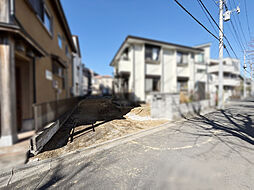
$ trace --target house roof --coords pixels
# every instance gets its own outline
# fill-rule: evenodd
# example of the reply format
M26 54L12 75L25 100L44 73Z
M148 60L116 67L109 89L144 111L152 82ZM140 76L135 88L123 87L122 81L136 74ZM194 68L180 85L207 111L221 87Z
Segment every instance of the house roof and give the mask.
M94 77L99 79L103 78L114 78L112 76L108 75L98 75Z
M143 41L145 43L149 43L153 44L162 45L170 46L178 48L182 48L193 51L203 51L203 49L195 47L193 47L171 43L163 41L156 40L142 37L139 37L130 35L128 36L127 36L125 40L120 47L112 60L110 64L112 67L113 65L113 64L117 56L121 51L126 43L131 40Z

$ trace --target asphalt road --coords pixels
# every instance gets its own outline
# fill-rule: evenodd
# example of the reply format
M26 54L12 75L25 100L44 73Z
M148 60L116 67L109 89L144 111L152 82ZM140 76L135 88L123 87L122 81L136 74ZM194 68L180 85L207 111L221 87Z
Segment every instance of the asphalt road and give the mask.
M189 119L150 135L144 136L96 153L87 155L82 152L77 153L63 159L57 160L53 160L37 167L33 166L29 167L27 173L33 172L35 174L26 178L26 171L12 176L8 182L8 189L105 189L217 189L242 189L254 189L254 130L253 126L254 114L254 101L250 100L249 101L239 102L232 105L224 110L218 111L202 116Z

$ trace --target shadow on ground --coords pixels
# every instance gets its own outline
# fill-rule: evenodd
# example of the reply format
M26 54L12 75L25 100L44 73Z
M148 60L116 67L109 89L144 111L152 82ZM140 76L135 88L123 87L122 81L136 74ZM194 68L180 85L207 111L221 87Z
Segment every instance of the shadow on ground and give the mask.
M254 147L251 146L254 145L254 125L253 121L254 117L254 102L250 100L246 100L237 103L237 105L231 106L227 108L216 111L205 115L201 115L200 113L195 113L198 114L194 117L188 118L183 115L181 116L186 119L185 123L188 124L188 123L193 124L197 130L194 132L183 132L182 128L183 126L178 129L179 132L187 133L191 135L195 136L197 142L198 138L206 136L209 137L214 137L223 143L233 151L238 153L242 157L237 149L254 150ZM254 162L249 160L244 157L245 160L254 165Z
M116 119L120 120L126 118L122 117L127 114L132 108L139 106L126 102L124 107L118 101L114 101L108 97L102 97L100 98L96 97L94 98L88 98L82 101L80 105L75 111L71 117L59 130L53 137L45 146L42 151L42 153L46 151L54 150L60 148L64 146L69 142L71 143L76 138L86 134L96 132L96 128L100 127L101 125ZM84 126L82 130L75 131L75 129L80 126Z

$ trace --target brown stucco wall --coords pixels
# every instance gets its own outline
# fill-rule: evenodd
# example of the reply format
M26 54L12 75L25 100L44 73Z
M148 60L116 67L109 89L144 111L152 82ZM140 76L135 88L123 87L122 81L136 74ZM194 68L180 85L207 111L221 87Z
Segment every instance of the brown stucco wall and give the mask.
M22 90L19 92L15 92L21 95L18 97L21 101L22 110L21 111L22 115L22 119L31 119L33 116L32 104L33 104L33 80L32 60L27 58L23 58L25 57L25 55L19 56L24 53L21 53L17 54L16 52L15 57L15 68L19 68L20 72L20 78L16 80L20 80L21 87L20 87ZM17 91L19 88L16 89Z
M49 0L45 1L47 7L50 13L53 17L53 35L51 36L43 24L35 14L33 10L25 0L16 0L16 8L15 13L17 18L28 34L46 51L48 55L40 58L36 58L36 95L37 103L52 101L56 99L56 92L53 88L52 82L51 80L47 80L45 74L46 70L52 71L52 60L50 56L52 54L58 55L60 58L68 64L67 72L68 74L67 78L69 86L61 90L61 94L59 96L60 100L66 98L70 96L70 90L72 82L72 63L70 58L65 55L65 46L67 43L70 54L71 52L70 45L67 40L67 36L65 34L63 26L60 23L59 18L53 5ZM59 34L64 37L62 49L58 46L58 40L57 35ZM53 75L53 79L59 81L59 88L63 87L62 86L62 80L57 76Z

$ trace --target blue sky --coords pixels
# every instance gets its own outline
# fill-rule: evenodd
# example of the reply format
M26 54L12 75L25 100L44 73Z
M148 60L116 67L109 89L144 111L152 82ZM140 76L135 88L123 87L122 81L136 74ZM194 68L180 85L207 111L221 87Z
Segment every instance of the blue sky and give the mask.
M83 62L88 67L100 74L112 74L113 70L109 65L116 52L127 35L132 35L185 45L192 46L208 42L212 43L211 54L212 58L218 58L218 42L203 29L172 0L77 0L73 1L67 0L61 0L65 13L71 29L72 33L79 36ZM244 45L246 44L242 33L238 19L239 18L246 41L250 41L250 36L248 31L244 0L228 0L228 7L240 4L241 12L238 16L235 12L232 20L236 29L237 33L240 33L240 39ZM214 31L196 0L179 0L186 8L208 28L214 33ZM230 23L228 22L224 24L225 30L225 34L233 47L239 58L243 59L243 54L237 42L233 36L233 29ZM254 2L251 0L246 0L247 4L247 11L251 33L253 36L254 28ZM218 8L214 2L215 0L202 0L212 14L216 21L218 21L219 12ZM226 50L224 52L225 58L227 55ZM230 52L233 58L234 54Z

